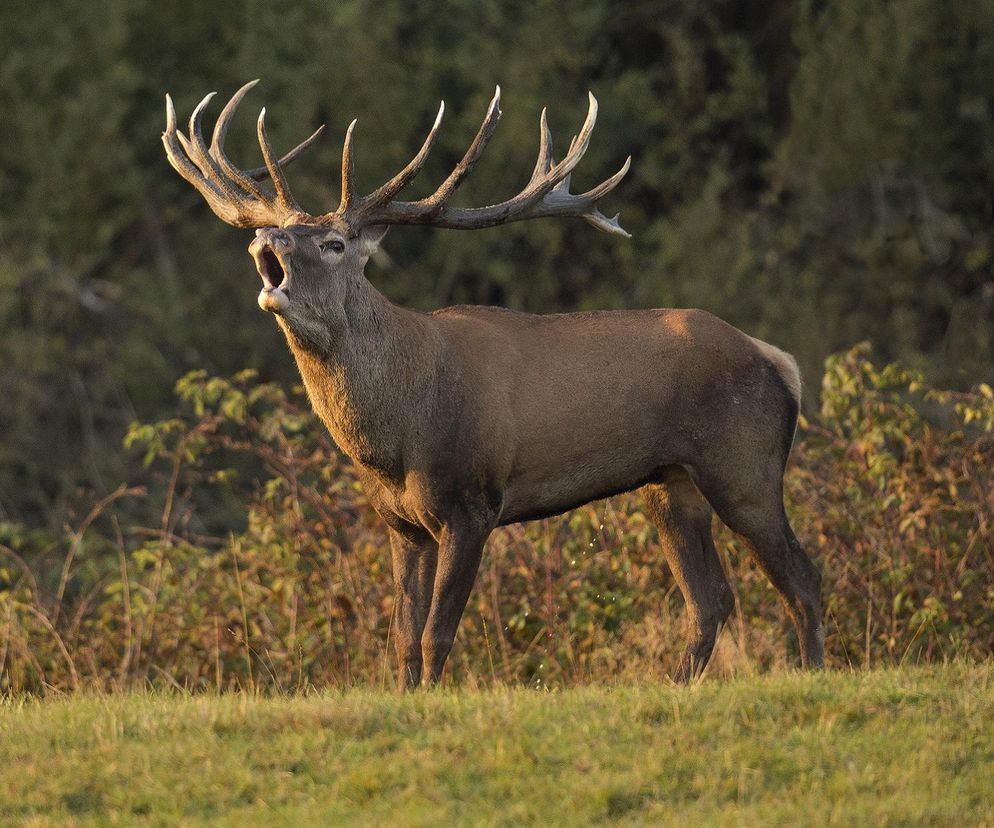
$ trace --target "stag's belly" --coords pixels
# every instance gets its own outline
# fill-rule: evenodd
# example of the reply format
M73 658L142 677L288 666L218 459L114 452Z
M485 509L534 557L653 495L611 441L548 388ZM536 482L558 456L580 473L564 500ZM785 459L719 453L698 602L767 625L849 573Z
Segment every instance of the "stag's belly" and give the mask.
M541 481L518 480L508 487L500 520L501 525L543 518L561 514L586 503L636 489L642 486L662 479L665 470L669 463L662 462L642 469L633 469L607 476L596 465L574 464L561 468Z
M605 403L598 412L584 407L582 414L567 417L563 411L557 424L547 418L519 421L515 457L505 490L502 522L508 523L558 514L587 502L631 490L660 479L666 467L687 460L684 441L679 434L670 433L651 406L639 406L635 400L625 411Z
M682 375L681 345L623 332L592 332L567 344L537 341L522 355L511 395L515 455L506 489L502 521L509 522L560 513L587 502L631 490L661 478L665 467L693 460L694 435L688 432L685 408L694 404Z

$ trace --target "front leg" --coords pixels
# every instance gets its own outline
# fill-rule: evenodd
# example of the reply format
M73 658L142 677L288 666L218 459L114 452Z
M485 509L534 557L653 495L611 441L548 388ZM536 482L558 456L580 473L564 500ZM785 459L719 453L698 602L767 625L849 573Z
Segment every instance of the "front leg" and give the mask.
M390 533L395 591L394 643L399 665L398 684L401 690L413 689L420 684L422 672L422 656L421 641L431 602L438 555L438 545L429 533L413 529L401 532L391 528Z
M444 527L440 537L433 599L422 639L422 653L427 672L424 682L430 686L439 682L445 662L450 652L459 622L463 613L478 570L484 545L493 525L490 521L462 519L451 522Z

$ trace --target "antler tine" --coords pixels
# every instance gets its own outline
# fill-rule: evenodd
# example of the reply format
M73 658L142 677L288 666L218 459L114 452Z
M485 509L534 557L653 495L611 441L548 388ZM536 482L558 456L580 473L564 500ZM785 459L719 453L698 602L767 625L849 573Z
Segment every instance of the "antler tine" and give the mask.
M237 181L232 181L222 170L215 159L211 156L202 134L202 118L204 110L216 93L212 92L204 97L192 112L189 124L189 140L183 144L190 158L201 170L205 177L215 183L228 199L239 205L243 200L244 194L237 189Z
M165 97L166 111L166 127L161 136L168 160L175 170L192 185L202 192L204 185L209 185L200 170L193 165L186 155L178 139L176 112L170 95L166 93Z
M182 153L185 160L190 161L195 153L190 143L181 131L175 130L174 137L182 149ZM204 179L205 181L209 181L199 166L191 162L193 166Z
M615 189L615 188L626 175L630 168L632 157L628 156L622 167L615 174L605 181L588 191L578 196L578 197L592 202L596 202Z
M433 125L420 150L404 168L388 182L380 187L364 199L365 203L372 207L389 201L408 185L422 169L437 139L444 112L444 101L442 101L439 108Z
M554 164L551 132L547 123L547 110L543 107L540 118L540 147L535 166L529 184L533 184L546 175Z
M492 135L501 116L500 104L501 92L498 84L484 119L473 141L463 157L447 178L432 195L421 201L435 210L445 205L452 194L466 177L470 174L482 154Z
M280 158L278 162L281 168L284 168L316 141L325 128L323 124L316 129L314 133ZM245 171L245 175L257 181L261 181L270 176L269 169L265 166Z
M224 151L224 144L231 121L236 110L247 93L258 84L260 80L256 79L243 85L232 97L224 107L216 122L209 151L209 155L233 181L257 197L268 198L264 190L258 187L256 183L270 177L269 168L264 166L243 171L234 166ZM321 124L314 133L279 159L280 168L284 168L312 144L325 128Z
M235 92L223 109L217 120L213 133L209 154L227 175L255 197L262 199L268 198L264 191L259 187L250 172L244 172L235 167L227 157L224 151L224 143L230 123L237 108L248 91L258 84L260 80L256 79L245 84ZM268 169L263 167L264 175L268 177Z
M355 184L354 179L354 161L352 149L353 132L358 119L353 119L346 131L342 155L342 187L340 204L336 213L341 214L350 208L354 201Z
M187 150L190 158L206 177L210 177L214 165L201 153L200 148L203 143L200 125L203 110L216 93L211 91L197 105L192 112L189 122L188 131L189 137L184 146Z
M631 234L621 227L619 221L620 213L610 218L607 217L594 207L591 213L583 214L581 217L590 224L601 231L609 234L616 235L626 238L631 238Z
M563 169L567 173L571 172L582 158L588 148L598 113L598 103L592 92L588 92L588 112L581 130L571 143L568 153L558 167Z
M266 131L265 120L266 110L264 106L260 112L257 124L258 139L265 163L276 191L276 198L282 208L295 212L299 210L290 192L289 187L279 161L274 152Z

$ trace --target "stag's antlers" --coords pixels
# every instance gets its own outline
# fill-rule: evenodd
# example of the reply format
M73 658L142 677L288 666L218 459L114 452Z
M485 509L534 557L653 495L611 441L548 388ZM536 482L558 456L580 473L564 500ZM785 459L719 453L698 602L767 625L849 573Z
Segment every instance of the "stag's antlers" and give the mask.
M201 128L202 112L216 93L208 93L193 111L189 124L189 139L177 130L175 110L170 96L166 94L166 128L162 137L168 159L175 170L202 194L213 211L224 221L238 227L283 226L293 222L297 216L306 217L292 198L282 168L293 160L316 139L324 127L320 127L307 139L277 161L265 130L265 107L260 113L257 126L259 141L265 162L264 167L246 171L237 169L225 155L223 145L232 116L244 96L259 80L253 80L239 89L224 108L216 123L209 149L203 138ZM275 196L268 195L257 183L269 176L275 185Z
M615 188L630 168L630 156L616 174L584 194L569 193L571 173L587 150L599 107L590 93L588 114L578 135L573 138L566 156L559 163L554 162L551 137L544 108L541 115L540 150L530 181L517 196L492 206L465 208L448 206L449 199L480 158L501 116L499 85L477 135L460 162L432 195L416 201L402 202L393 200L422 169L437 138L445 106L442 102L433 125L420 150L398 174L369 195L356 197L352 144L356 120L348 128L343 149L341 201L336 211L315 217L303 212L293 199L282 169L316 139L322 127L278 161L266 134L263 108L258 121L258 138L266 166L251 171L240 171L226 158L222 147L232 115L246 93L258 82L253 80L237 91L220 114L209 149L201 134L202 112L215 93L207 94L191 115L188 138L176 129L176 114L170 96L166 96L167 126L162 138L171 165L203 195L214 212L227 223L242 227L284 226L294 223L341 223L351 234L370 224L423 224L454 229L474 229L539 217L580 217L602 231L627 237L616 216L609 218L600 212L596 203ZM270 195L256 183L268 176L272 180L276 194Z

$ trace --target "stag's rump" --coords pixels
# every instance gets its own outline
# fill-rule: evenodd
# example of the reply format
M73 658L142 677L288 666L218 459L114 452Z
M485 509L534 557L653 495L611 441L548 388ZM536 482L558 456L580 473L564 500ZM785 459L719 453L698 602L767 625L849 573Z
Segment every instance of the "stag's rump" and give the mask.
M491 420L483 432L502 436L502 445L492 447L504 484L503 523L558 513L590 500L629 490L661 478L668 466L681 465L696 471L738 452L742 465L772 457L782 470L796 418L796 370L791 374L791 359L706 312L695 310L606 311L538 316L493 308L449 308L435 316L451 334L458 337L463 322L472 322L473 344L460 349L467 359L461 370L504 403L489 407Z

